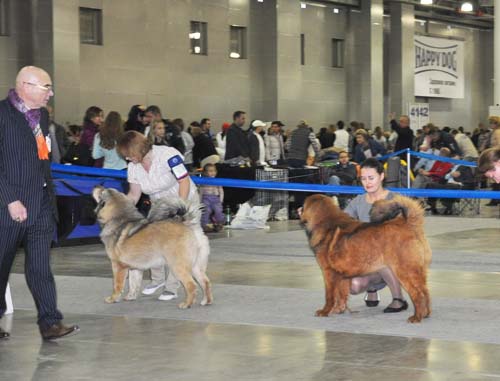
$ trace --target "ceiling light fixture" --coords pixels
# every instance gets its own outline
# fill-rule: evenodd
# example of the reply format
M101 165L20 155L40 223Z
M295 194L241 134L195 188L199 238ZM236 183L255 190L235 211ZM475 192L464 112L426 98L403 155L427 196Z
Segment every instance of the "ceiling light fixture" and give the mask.
M474 9L473 4L470 2L463 2L460 9L462 13L463 12L472 12Z
M420 4L423 5L431 5L433 4L433 0L420 0Z
M333 12L336 14L340 13L340 9L338 8L333 8Z
M301 8L304 9L307 7L306 3L302 2L301 3Z

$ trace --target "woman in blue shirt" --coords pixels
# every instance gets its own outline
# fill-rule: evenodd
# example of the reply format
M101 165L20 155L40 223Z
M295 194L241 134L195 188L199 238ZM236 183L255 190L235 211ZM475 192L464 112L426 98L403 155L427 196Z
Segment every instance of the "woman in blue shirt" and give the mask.
M93 143L92 156L95 159L104 158L103 168L122 170L127 168L127 163L118 153L116 149L116 142L123 133L123 123L120 114L114 111L110 111L99 131L96 135Z

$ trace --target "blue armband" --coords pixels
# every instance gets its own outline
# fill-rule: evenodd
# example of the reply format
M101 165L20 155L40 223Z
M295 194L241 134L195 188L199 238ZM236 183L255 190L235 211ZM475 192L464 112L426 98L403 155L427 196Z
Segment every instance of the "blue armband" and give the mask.
M179 155L175 155L168 160L168 164L173 174L177 180L180 180L187 176L188 176L188 172L185 166L182 159Z

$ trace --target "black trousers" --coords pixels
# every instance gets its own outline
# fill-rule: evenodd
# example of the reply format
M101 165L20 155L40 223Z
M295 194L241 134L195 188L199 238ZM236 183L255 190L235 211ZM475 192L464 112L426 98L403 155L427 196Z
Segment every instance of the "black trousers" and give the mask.
M63 319L62 315L57 309L57 302L55 281L50 266L50 248L56 225L52 211L48 192L44 190L42 207L35 224L31 226L26 226L0 227L0 317L4 314L6 307L5 293L8 280L17 249L22 241L25 251L25 275L27 283L33 297L38 313L38 324L43 330Z

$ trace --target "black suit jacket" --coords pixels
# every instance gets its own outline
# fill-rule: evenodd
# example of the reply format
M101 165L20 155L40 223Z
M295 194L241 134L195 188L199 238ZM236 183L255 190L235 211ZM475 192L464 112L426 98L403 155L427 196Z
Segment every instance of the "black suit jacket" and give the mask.
M247 134L239 127L233 123L230 127L227 132L226 139L226 145L225 160L231 159L240 156L248 158L250 156L250 152Z
M0 102L0 226L20 226L17 222L13 221L8 211L8 204L17 200L21 201L27 210L27 220L23 225L34 225L41 209L44 187L46 185L55 219L57 220L57 211L53 184L51 179L50 160L39 160L36 141L32 131L23 114L13 107L9 101L6 99ZM48 112L42 108L40 124L44 136L49 135L48 124Z

